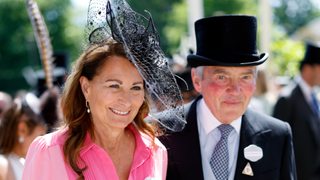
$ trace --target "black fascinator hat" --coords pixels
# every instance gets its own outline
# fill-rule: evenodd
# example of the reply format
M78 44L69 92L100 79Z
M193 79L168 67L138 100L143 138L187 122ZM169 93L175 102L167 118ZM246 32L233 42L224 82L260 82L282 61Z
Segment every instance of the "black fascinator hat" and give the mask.
M256 36L257 32L257 20L255 16L245 15L225 15L223 16L217 16L201 19L195 22L195 28L197 44L197 51L196 55L191 54L187 56L188 63L191 67L204 66L253 66L261 64L266 61L268 57L268 53L259 54L257 50Z
M129 5L125 0L90 0L87 17L86 40L88 44L92 44L99 43L108 39L112 39L123 44L126 52L126 56L136 67L143 78L146 86L152 98L150 113L149 115L155 119L165 127L173 131L181 131L184 127L186 123L184 116L183 100L176 81L172 72L170 69L168 61L160 47L160 39L157 31L155 27L150 13L146 11L147 17L144 16L133 11Z

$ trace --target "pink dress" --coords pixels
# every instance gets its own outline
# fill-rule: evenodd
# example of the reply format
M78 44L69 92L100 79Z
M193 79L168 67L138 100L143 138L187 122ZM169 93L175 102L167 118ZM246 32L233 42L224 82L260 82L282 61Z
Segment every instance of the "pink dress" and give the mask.
M63 153L63 144L67 136L62 134L66 133L66 129L65 129L40 137L36 138L29 148L24 167L22 180L63 180L67 179L74 180L79 177L77 173L75 173L71 167L65 163ZM136 142L136 148L128 180L163 180L166 178L167 162L167 152L165 148L158 139L154 140L158 147L156 151L152 151L152 145L151 138L144 134L137 132L131 125L127 126L131 129L135 136ZM110 158L106 152L92 141L88 132L85 141L85 148L80 151L80 155L87 165L88 169L83 173L86 180L118 180L116 170ZM78 164L82 169L85 165Z

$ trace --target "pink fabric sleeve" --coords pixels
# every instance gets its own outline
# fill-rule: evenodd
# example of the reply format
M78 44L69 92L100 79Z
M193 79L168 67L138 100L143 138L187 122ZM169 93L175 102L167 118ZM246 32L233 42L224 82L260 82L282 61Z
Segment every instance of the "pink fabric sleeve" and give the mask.
M167 150L164 150L163 155L163 176L162 174L163 180L167 179L166 178L167 169L168 165L168 161Z
M167 151L163 144L162 144L156 137L155 142L158 146L158 147L155 158L155 172L156 170L155 176L158 180L159 179L165 180L166 178L167 168L168 162Z
M51 166L49 152L47 151L47 147L46 142L44 137L37 137L34 141L29 148L24 166L22 180L43 180L52 179L52 168Z

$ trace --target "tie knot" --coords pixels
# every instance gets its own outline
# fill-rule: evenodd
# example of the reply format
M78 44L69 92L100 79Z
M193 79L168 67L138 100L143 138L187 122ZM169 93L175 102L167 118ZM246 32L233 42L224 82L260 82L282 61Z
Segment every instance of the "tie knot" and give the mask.
M222 125L218 126L218 128L221 132L221 137L224 138L228 137L230 133L234 128L229 124L220 124Z

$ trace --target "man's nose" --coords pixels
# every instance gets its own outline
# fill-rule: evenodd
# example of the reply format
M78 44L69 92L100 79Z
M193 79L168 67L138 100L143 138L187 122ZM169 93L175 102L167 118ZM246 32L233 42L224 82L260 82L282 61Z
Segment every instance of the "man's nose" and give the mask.
M238 83L240 82L236 80L232 80L230 83L230 85L228 89L227 88L227 92L233 95L237 95L241 93L242 92L240 83Z

